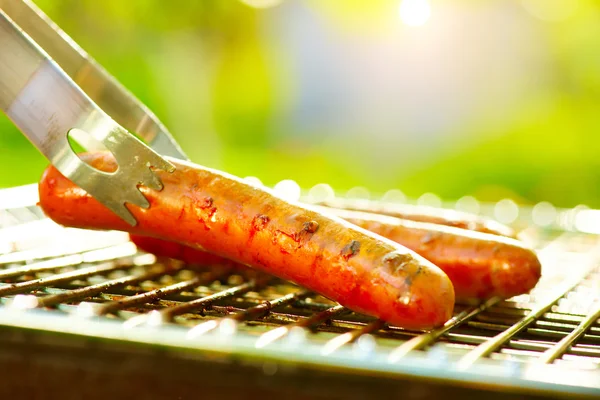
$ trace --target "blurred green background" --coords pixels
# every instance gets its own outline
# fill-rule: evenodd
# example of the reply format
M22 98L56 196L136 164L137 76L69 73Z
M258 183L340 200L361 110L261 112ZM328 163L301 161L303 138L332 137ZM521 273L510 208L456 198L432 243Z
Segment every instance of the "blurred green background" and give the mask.
M156 0L36 0L36 4L155 113L179 141L193 161L241 176L256 176L269 186L283 179L293 179L305 188L325 181L341 192L360 185L376 193L398 188L412 198L429 191L449 201L468 194L487 202L509 197L522 204L546 200L564 208L581 204L600 208L600 116L600 2L589 0L376 0L243 0L170 1ZM47 163L3 114L0 118L0 188L36 182Z

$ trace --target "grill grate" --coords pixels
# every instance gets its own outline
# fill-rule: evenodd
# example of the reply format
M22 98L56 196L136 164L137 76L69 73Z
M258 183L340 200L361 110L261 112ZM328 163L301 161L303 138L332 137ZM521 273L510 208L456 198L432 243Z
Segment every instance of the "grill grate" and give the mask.
M543 264L543 278L531 293L506 300L493 299L478 305L457 304L455 316L439 329L429 332L407 331L375 319L354 313L320 296L280 280L258 276L229 275L199 266L191 266L139 252L124 233L84 231L60 227L45 218L35 205L0 210L0 324L17 328L54 331L171 346L190 351L204 350L241 353L253 358L268 357L323 365L354 366L354 370L393 374L424 374L415 370L420 365L428 371L424 376L431 379L451 379L499 385L499 379L507 379L503 384L556 393L600 394L600 299L599 238L590 234L531 226L527 229L534 240Z

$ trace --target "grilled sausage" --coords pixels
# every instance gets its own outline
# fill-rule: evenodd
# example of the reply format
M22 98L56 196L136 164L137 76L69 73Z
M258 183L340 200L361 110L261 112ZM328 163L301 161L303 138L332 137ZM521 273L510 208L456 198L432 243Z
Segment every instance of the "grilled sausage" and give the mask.
M209 269L213 272L219 272L224 276L228 274L233 274L240 275L248 279L267 279L268 275L261 271L254 269L220 256L182 244L153 237L130 234L130 240L135 244L138 249L155 255L159 257L164 257L183 261L189 269L200 271L205 271Z
M138 235L134 234L130 234L130 240L135 244L137 248L160 257L165 257L180 260L188 264L205 266L224 265L235 267L235 269L240 269L247 268L242 265L223 257L174 242L160 239L153 237Z
M516 238L516 234L513 229L492 219L486 218L472 214L458 211L425 206L421 206L406 204L389 203L377 201L360 201L352 200L337 199L316 203L319 205L333 208L367 212L391 216L407 220L432 223L497 235Z
M329 212L356 225L392 240L416 252L442 269L450 278L454 286L456 298L462 300L472 300L485 299L497 296L506 298L529 292L537 283L541 275L541 265L536 253L519 241L511 238L447 226L401 219L387 216L348 210L330 209Z
M161 192L140 187L150 203L150 209L128 206L139 223L131 227L84 191L63 176L52 166L46 169L39 184L40 205L46 214L57 223L77 228L118 230L170 240L208 251L296 283L336 301L352 310L380 318L392 324L411 329L429 329L443 324L452 314L454 303L454 289L446 274L433 264L415 253L392 241L371 233L334 216L324 215L308 207L285 201L266 189L253 186L231 175L174 159L168 159L178 168L172 174L156 171L165 186ZM89 153L80 157L99 170L115 170L115 161L109 153Z
M541 265L535 253L517 240L505 237L435 224L405 220L393 217L355 211L315 207L320 211L340 217L351 223L392 240L416 252L442 269L452 281L457 299L463 301L480 300L497 296L506 298L529 292L537 283L541 274ZM179 249L178 252L183 254L174 258L185 257L184 261L189 262L206 257L206 253L192 249ZM167 242L163 244L168 248L175 246L186 247L181 245L174 245ZM156 248L160 251L161 243L156 243Z

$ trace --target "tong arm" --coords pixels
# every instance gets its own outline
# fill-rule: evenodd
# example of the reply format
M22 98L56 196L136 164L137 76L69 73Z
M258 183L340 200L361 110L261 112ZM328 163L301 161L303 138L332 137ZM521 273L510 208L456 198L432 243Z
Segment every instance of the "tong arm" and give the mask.
M162 189L162 184L150 168L154 167L169 171L175 170L173 166L114 121L83 92L48 54L21 29L1 8L0 11L0 107L28 138L50 161L60 172L97 199L131 225L136 225L136 220L126 207L125 203L133 204L146 208L150 205L138 188L139 184L158 190ZM67 136L72 131L77 129L86 133L91 140L85 145L89 148L105 147L112 152L119 166L117 171L109 173L97 170L80 160L71 148Z
M0 0L0 8L36 43L42 48L47 55L57 63L60 67L83 92L118 124L127 130L139 136L146 143L160 154L185 160L189 159L167 129L151 111L137 99L54 23L34 4L29 0Z

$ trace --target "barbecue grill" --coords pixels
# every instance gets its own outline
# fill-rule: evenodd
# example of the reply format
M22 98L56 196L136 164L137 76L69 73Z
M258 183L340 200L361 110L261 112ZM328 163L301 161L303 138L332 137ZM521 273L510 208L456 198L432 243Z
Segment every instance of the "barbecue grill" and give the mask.
M488 398L600 397L600 241L597 235L580 231L574 223L579 213L594 211L580 208L555 210L552 221L536 222L534 208L520 208L516 223L538 251L543 265L543 277L532 293L507 300L492 299L482 304L457 304L454 317L442 327L430 332L407 331L350 311L322 297L282 280L234 274L156 257L138 250L125 233L81 230L61 227L46 218L38 207L35 185L0 190L0 398L103 398L110 396L147 399L160 398L250 398L284 396L288 399L326 398L333 399L375 398L381 396L414 399L484 396ZM481 214L493 214L494 204L483 204Z

